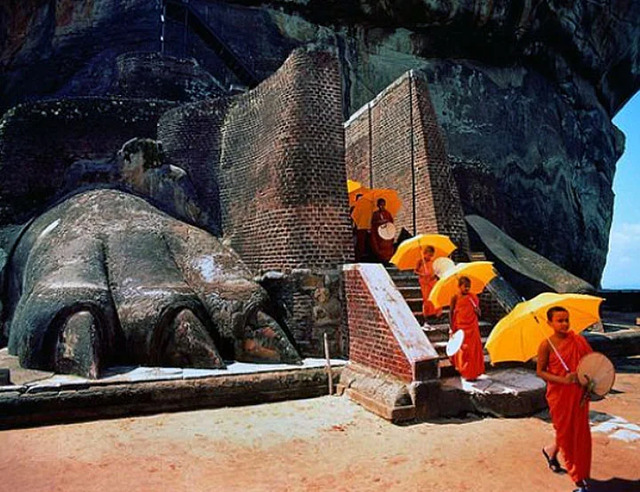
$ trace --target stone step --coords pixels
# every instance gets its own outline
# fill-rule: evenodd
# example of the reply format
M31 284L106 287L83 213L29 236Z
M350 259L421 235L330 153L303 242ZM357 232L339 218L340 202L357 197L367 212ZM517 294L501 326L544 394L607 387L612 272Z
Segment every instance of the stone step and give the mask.
M410 298L405 298L405 301L414 314L421 314L423 301L422 297L408 297Z
M627 330L640 330L639 326L632 324L613 322L603 321L603 328L605 332L613 332Z
M417 287L419 290L419 282L416 275L411 275L413 276L392 277L392 280L397 287Z
M474 252L469 252L468 257L469 255L469 260L470 262L479 261L487 261L487 259L485 253L480 251L476 251Z
M485 372L490 373L495 371L512 370L517 370L522 369L535 372L536 370L536 362L534 358L526 362L503 362L495 364L491 364L488 353L485 351L484 355L485 367ZM459 375L458 373L452 365L449 358L445 356L444 358L439 359L439 363L441 378L445 378Z
M440 323L431 325L422 328L424 333L426 334L432 344L435 342L447 341L448 339L449 323ZM489 322L480 320L479 325L480 333L482 339L488 337L494 325Z
M459 376L459 374L453 365L448 357L443 357L445 358L440 359L438 365L440 369L440 378L446 378ZM486 374L497 369L490 364L490 360L488 354L484 353L485 371Z
M446 348L448 341L449 340L440 340L442 341L432 342L432 343L438 354L440 359L448 359L448 356L446 354ZM482 337L481 340L483 349L486 343L487 337ZM485 354L487 353L485 349Z

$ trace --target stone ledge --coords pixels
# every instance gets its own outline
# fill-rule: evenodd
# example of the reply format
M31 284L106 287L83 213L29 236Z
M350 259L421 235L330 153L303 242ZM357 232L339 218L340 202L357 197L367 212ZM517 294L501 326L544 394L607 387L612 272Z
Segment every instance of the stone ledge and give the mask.
M47 385L40 381L39 385L20 391L19 387L5 386L0 394L0 429L64 423L89 420L176 411L246 405L320 396L328 393L328 378L324 365L316 363L305 366L288 366L284 368L267 367L260 371L249 371L234 374L230 373L188 378L130 381L116 381L106 384L102 381L81 380L67 385L53 384ZM332 379L337 383L345 361L332 361Z

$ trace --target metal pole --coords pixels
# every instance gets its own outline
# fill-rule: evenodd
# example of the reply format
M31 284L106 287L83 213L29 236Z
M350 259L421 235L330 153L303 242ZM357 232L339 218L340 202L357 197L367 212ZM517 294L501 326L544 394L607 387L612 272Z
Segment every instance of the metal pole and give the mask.
M373 155L372 138L373 140L372 131L372 126L371 103L368 103L368 120L369 130L368 134L369 140L369 177L370 181L369 186L372 189L374 185L373 180Z
M412 78L413 71L409 71L409 113L410 135L410 160L411 168L412 190L412 213L413 231L414 237L417 233L416 206L416 180L415 169L414 146L414 137L413 114L413 101Z

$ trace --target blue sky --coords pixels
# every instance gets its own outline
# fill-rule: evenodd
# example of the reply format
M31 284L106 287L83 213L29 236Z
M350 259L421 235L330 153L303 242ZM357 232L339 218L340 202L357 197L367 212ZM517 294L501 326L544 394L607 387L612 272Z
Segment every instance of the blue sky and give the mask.
M624 132L626 137L625 152L618 162L613 187L615 195L613 221L610 235L609 250L607 261L602 280L602 287L610 289L640 289L640 91L626 104L613 120L614 124Z

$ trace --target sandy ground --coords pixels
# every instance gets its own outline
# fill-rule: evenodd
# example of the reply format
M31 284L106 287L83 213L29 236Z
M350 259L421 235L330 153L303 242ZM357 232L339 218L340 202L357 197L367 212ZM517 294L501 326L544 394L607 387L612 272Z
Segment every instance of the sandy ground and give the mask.
M572 491L570 478L550 472L540 452L542 445L552 438L552 427L543 415L518 419L470 418L395 426L369 413L344 397L328 397L249 407L199 411L0 432L0 490L13 492L26 491L347 491ZM626 442L609 433L593 432L593 490L640 491L640 440ZM640 425L640 374L618 374L614 393L604 401L592 403L592 419L602 421L617 417Z

